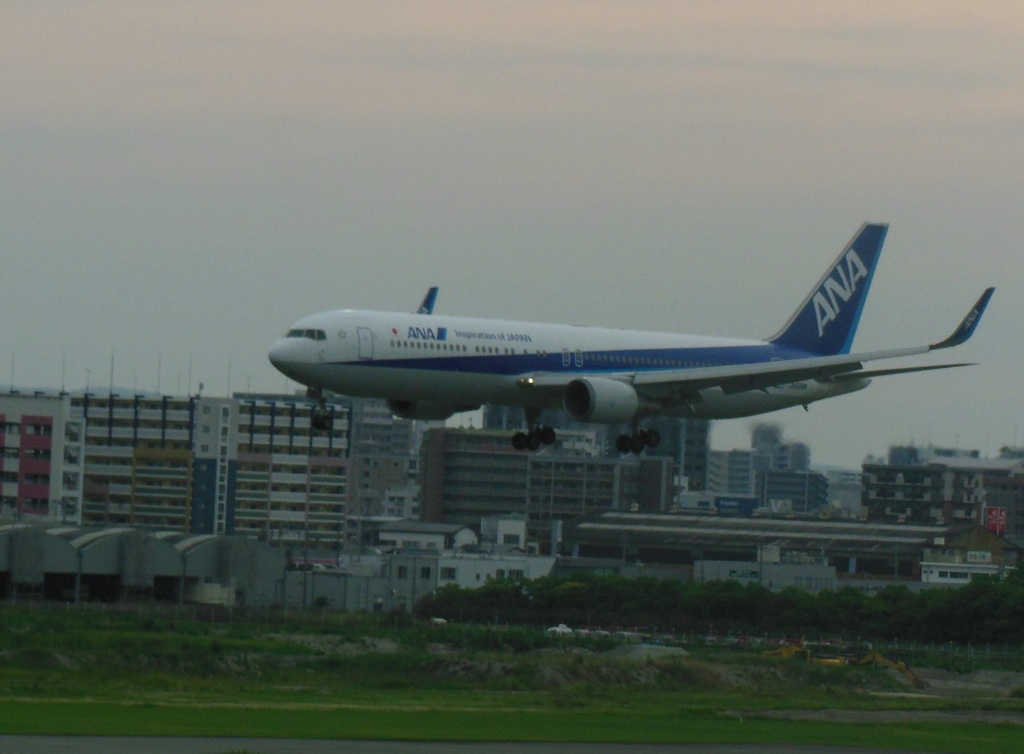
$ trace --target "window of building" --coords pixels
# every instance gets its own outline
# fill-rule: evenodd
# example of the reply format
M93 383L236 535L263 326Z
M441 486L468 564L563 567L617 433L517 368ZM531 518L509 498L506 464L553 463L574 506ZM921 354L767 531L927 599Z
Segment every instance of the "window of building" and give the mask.
M426 580L431 579L431 567L421 567L420 572L420 578Z
M456 567L442 567L440 570L440 579L450 581L456 580L457 576Z
M403 579L408 578L409 572L408 566L402 565L397 566L397 578Z

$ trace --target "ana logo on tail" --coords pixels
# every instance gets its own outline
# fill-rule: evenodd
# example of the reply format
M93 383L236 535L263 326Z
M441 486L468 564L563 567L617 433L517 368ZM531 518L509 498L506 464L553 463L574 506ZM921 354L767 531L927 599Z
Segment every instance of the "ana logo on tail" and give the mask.
M867 279L868 271L854 249L851 248L840 263L835 268L832 275L826 278L824 283L814 295L813 302L817 322L818 336L822 338L826 324L838 318L842 304L847 303L856 291L858 282ZM845 260L845 269L842 267Z

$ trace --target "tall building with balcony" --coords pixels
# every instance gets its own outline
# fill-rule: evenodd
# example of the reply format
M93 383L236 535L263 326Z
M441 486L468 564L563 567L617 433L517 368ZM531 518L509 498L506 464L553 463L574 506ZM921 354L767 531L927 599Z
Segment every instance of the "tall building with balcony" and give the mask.
M1019 524L1016 515L1024 506L1020 496L1022 488L1020 479L1024 473L1024 461L1010 458L994 459L949 456L943 462L933 462L926 465L904 465L865 463L863 467L863 502L869 520L897 523L980 524L999 534L1014 534ZM994 522L990 519L993 512L997 514Z
M332 405L333 421L329 431L313 429L310 404L300 398L275 395L243 395L235 399L221 399L200 409L200 438L207 436L205 422L209 421L211 444L207 447L201 442L197 456L202 458L206 484L216 484L215 507L219 505L219 495L226 489L232 502L225 521L231 533L253 536L271 544L305 547L311 546L342 550L349 531L347 439L349 428L347 408ZM228 464L225 474L220 468L226 457Z
M13 392L0 397L0 517L108 527L121 526L199 534L248 534L272 543L341 548L348 530L347 480L348 410L337 406L332 430L312 430L309 404L302 398L275 395L226 398L105 394L24 394Z
M81 523L107 526L126 526L192 531L199 522L193 520L193 435L196 399L138 395L124 397L114 393L99 395L87 393L71 397L72 419L81 422L82 432L83 481L81 499Z

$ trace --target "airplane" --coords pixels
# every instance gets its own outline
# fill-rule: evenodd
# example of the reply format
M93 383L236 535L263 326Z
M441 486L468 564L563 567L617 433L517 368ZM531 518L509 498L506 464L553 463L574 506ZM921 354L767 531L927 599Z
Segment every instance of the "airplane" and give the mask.
M995 289L987 288L952 334L934 344L862 353L849 353L888 229L888 224L865 223L829 266L788 321L771 338L753 340L433 315L434 291L428 292L419 314L343 310L318 313L298 321L270 348L268 359L284 375L304 385L323 413L326 406L324 392L386 399L392 412L400 418L440 420L485 404L522 407L528 429L511 435L514 448L533 451L556 442L556 430L536 423L542 409L561 410L580 422L632 425L632 433L617 436L617 450L638 454L661 441L657 431L639 426L645 418L658 415L688 418L720 419L749 416L811 403L861 390L876 377L967 366L964 362L864 370L866 362L918 355L960 345L972 336Z

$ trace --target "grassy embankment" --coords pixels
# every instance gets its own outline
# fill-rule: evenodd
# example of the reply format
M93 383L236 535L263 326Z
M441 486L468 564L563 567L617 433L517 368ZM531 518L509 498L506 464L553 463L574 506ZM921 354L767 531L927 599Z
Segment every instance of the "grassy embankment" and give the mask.
M163 614L0 608L0 732L32 734L182 735L392 739L806 743L967 752L1020 751L1024 726L970 722L948 724L914 720L913 713L1002 712L1024 716L1024 698L947 698L879 695L909 690L890 674L873 667L828 668L789 661L766 661L752 653L695 648L687 658L615 659L603 654L615 643L608 639L558 642L533 629L503 630L470 627L386 628L372 619L326 614L317 624L205 623ZM899 723L806 721L765 718L778 710L834 710L872 712L883 710L910 715Z

